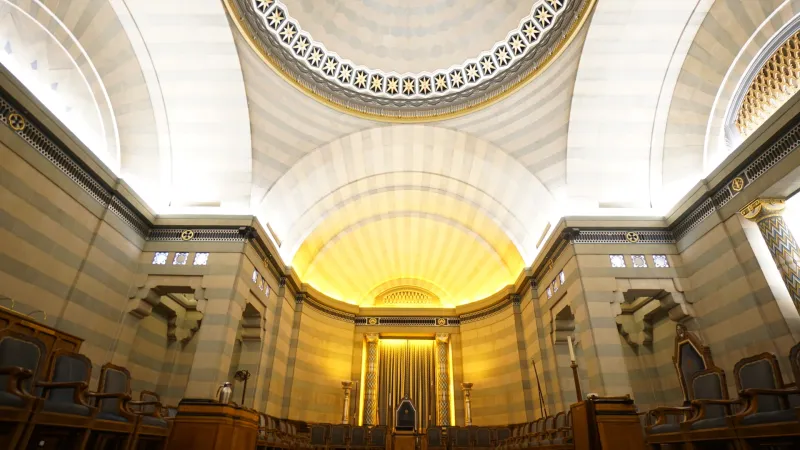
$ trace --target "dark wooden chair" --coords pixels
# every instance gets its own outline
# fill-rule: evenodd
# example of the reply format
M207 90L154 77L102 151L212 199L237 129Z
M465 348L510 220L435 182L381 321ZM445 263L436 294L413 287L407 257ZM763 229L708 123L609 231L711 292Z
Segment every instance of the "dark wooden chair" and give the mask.
M347 449L366 449L368 442L368 428L364 426L353 426L349 428L348 444Z
M36 384L41 397L26 429L25 436L21 442L20 448L27 448L28 442L56 441L58 448L69 449L82 449L86 444L97 409L87 403L85 394L88 389L92 368L91 361L83 355L64 349L57 349L52 353L49 374Z
M290 446L284 439L280 432L278 419L268 415L265 416L266 422L266 426L265 430L267 447L269 448L288 449Z
M493 431L493 447L498 447L509 438L510 438L512 431L510 427L496 427Z
M446 449L446 442L444 438L444 431L443 427L437 426L429 426L426 430L426 441L427 449Z
M449 430L451 437L451 450L465 449L469 449L471 446L470 433L470 429L466 427L453 427Z
M572 448L571 429L571 425L567 420L572 417L564 412L559 412L554 417L554 427L550 435L551 446L552 445L558 448L564 447L565 448Z
M45 363L46 347L39 339L14 332L6 331L0 338L0 448L14 449L22 439L25 431L26 425L32 415L37 403L36 397L32 395L34 383L38 380L40 371Z
M649 411L646 416L651 419L649 424L645 426L646 442L654 448L659 448L663 444L678 443L682 441L681 422L688 420L694 413L696 409L690 405L695 398L690 385L691 381L696 374L707 369L716 369L709 347L705 346L697 335L687 330L685 326L677 324L672 357L683 399L682 405L659 407Z
M790 407L789 397L799 393L796 387L787 388L784 384L776 357L770 353L764 353L746 358L736 363L734 369L735 381L740 397L744 402L744 407L733 419L738 437L753 446L767 438L772 446L776 438L793 437L800 437L800 423L796 410ZM786 439L786 443L791 444L794 439Z
M137 425L134 433L133 444L132 448L139 450L150 450L165 449L171 429L170 424L162 415L163 406L160 401L160 397L157 393L150 391L144 390L140 392L140 401L131 401L128 403L134 413L138 416Z
M130 391L130 374L126 368L107 363L101 369L97 392L86 392L87 396L94 399L98 411L92 424L88 448L109 448L128 449L132 442L137 423L137 415L131 411L128 404L131 400Z
M312 448L317 449L323 449L327 446L328 429L328 425L322 424L313 424L310 428L310 444Z
M334 425L329 428L329 435L327 444L327 448L337 450L345 449L347 446L347 437L349 433L349 426L345 425Z
M259 412L259 422L257 438L256 446L257 450L265 450L268 448L267 437L267 418L265 414Z
M741 405L741 400L733 400L729 398L724 370L717 368L711 368L697 373L690 379L690 387L694 400L690 403L694 409L692 416L680 424L681 433L686 442L720 445L728 445L736 442L736 433L729 420L734 406Z
M371 428L369 434L369 442L368 449L382 449L386 448L387 434L387 426L383 425L379 425Z
M800 341L790 349L789 359L794 379L794 385L796 388L800 388ZM800 395L792 394L789 398L790 407L795 408L795 409L800 419Z
M473 439L473 448L477 449L486 450L493 449L492 429L488 427L476 427Z

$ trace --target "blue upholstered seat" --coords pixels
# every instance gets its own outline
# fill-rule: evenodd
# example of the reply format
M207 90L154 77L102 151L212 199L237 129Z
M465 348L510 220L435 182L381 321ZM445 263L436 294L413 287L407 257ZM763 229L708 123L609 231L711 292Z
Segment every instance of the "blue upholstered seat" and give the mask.
M150 416L141 416L141 422L147 425L165 428L169 427L167 421L161 418Z
M128 422L128 420L124 417L112 412L102 411L97 414L96 418L101 420L105 420L121 422Z
M22 398L9 392L4 391L0 391L0 405L4 406L17 407L21 407L25 404Z
M45 411L66 414L85 416L89 416L91 411L89 408L83 405L72 402L67 402L55 401L47 399L43 404L43 410Z
M699 420L693 423L691 427L692 430L708 429L715 428L721 428L726 426L725 416L721 417L717 417Z
M653 426L650 431L651 434L658 434L663 433L678 432L680 428L679 424L675 423L664 423L664 424Z
M746 425L750 425L793 421L797 420L797 413L792 409L787 409L783 410L779 410L767 412L750 414L744 417L741 423Z

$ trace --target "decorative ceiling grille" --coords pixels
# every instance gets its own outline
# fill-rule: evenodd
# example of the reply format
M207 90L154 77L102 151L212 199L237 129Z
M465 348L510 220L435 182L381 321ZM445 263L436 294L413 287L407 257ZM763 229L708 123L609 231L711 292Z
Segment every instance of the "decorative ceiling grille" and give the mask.
M379 295L376 299L375 303L385 305L424 305L439 304L439 298L430 292L419 288L411 287L401 287L389 290Z
M736 118L736 127L743 137L747 137L760 126L800 89L800 32L797 32L788 39L776 50L759 71L746 92Z

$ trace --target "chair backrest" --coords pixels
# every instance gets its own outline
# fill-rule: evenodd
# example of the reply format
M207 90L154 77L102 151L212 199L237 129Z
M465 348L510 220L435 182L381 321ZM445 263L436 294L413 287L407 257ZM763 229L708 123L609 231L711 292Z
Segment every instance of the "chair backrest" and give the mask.
M355 426L350 428L350 446L366 446L367 442L367 427L363 426Z
M534 427L535 425L535 430L534 428L533 432L538 433L540 433L544 431L545 418L540 418L535 421Z
M90 380L92 367L91 362L86 356L63 349L59 349L54 352L52 356L52 363L48 380L52 382L82 382L87 383L87 388ZM73 404L75 403L75 387L65 387L63 388L53 388L48 390L47 395L48 400L55 402Z
M511 431L510 429L506 427L501 427L503 428L497 428L496 431L496 436L497 442L501 442L507 439L511 436Z
M698 336L687 330L685 326L681 324L676 324L676 334L674 346L673 362L677 372L680 386L684 394L684 401L687 402L694 399L690 387L692 378L699 372L710 368L715 367L711 355L710 349L702 343Z
M469 437L470 431L468 428L458 428L456 431L456 445L460 447L466 447L470 445L470 441Z
M736 380L736 384L739 391L752 388L771 389L779 389L783 387L783 382L778 364L775 355L768 353L764 353L750 357L745 358L736 363L734 367L734 373ZM784 402L780 396L772 395L758 395L758 412L767 412L780 410L785 408Z
M385 446L387 429L386 425L382 425L373 427L370 433L370 446L378 446L380 447Z
M140 401L148 401L160 402L160 398L159 394L155 393L156 392L145 390L140 391ZM143 405L141 408L141 412L146 413L152 413L156 411L157 405Z
M46 349L44 344L37 338L13 332L6 332L0 338L0 367L18 367L29 370L33 373L33 377L24 380L22 384L22 389L28 393L31 393L32 383L39 378L41 369L44 364L44 359L46 355ZM8 382L9 375L0 375L0 386L4 389Z
M561 428L566 427L566 414L563 412L558 412L554 417L554 429L558 429Z
M438 447L442 445L442 440L443 432L441 427L433 426L429 426L426 431L426 435L428 447Z
M98 393L117 393L130 394L130 373L126 368L114 365L110 363L106 363L101 369L100 378L98 388ZM118 414L120 407L120 401L118 398L100 399L98 405L100 411L114 414Z
M347 426L343 425L335 425L330 428L330 432L329 443L332 445L344 445L347 432Z
M475 438L475 446L480 447L491 447L492 442L491 435L491 429L483 427L478 427L476 431Z
M795 387L800 388L800 341L791 348L789 358L795 382ZM790 395L789 398L790 407L795 408L800 407L800 395Z
M311 426L310 435L310 443L313 445L318 445L323 446L326 444L327 432L327 426L320 424L316 424Z
M691 398L698 399L728 399L728 394L724 371L715 367L698 372L693 375L690 381L690 392ZM722 417L729 414L729 408L725 405L706 405L706 418L713 418Z

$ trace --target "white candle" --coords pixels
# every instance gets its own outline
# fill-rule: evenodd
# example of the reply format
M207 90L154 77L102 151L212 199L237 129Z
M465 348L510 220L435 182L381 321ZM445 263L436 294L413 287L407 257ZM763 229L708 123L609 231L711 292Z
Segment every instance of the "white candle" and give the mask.
M571 362L575 362L576 360L573 347L572 337L570 336L568 336L568 343L570 358Z

